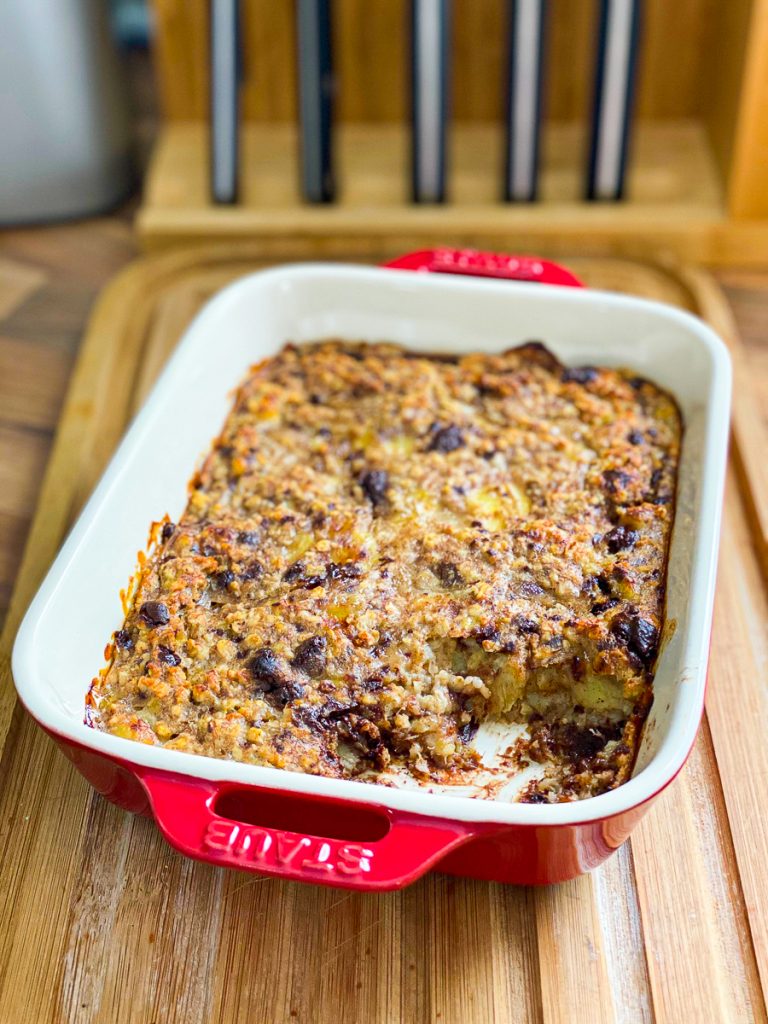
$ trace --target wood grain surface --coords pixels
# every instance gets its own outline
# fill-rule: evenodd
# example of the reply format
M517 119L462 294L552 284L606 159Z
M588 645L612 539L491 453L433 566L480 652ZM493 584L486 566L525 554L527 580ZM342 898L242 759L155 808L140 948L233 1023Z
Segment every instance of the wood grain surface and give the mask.
M126 424L188 320L211 291L261 260L254 247L157 256L132 264L102 293L72 376L47 471L39 483L64 378L72 360L74 337L64 338L100 277L125 256L126 235L117 230L92 244L90 276L65 258L66 238L59 251L45 256L39 236L17 236L8 288L0 267L0 368L0 510L15 526L14 539L0 533L0 581L19 571L0 646L0 1022L20 1022L333 1022L463 1022L734 1022L766 1020L768 957L766 748L768 636L767 566L759 510L768 507L768 487L760 470L765 460L768 359L759 339L768 318L767 274L725 278L753 345L741 342L728 306L711 278L692 270L595 258L569 261L589 284L663 298L707 316L730 341L739 381L706 719L689 762L618 854L589 876L549 889L514 888L432 874L402 893L369 895L304 886L213 868L186 860L166 847L150 820L133 818L97 796L13 701L7 657L23 611ZM19 566L19 552L35 498L39 504ZM64 354L46 359L40 344ZM3 451L2 430L13 432Z
M650 0L645 4L644 34L640 57L637 105L640 118L672 119L698 115L711 98L701 83L721 85L720 52L741 40L711 0L679 0L674 5L661 0ZM336 0L333 6L334 52L338 84L336 99L339 118L346 121L395 121L405 118L408 108L408 0ZM249 0L243 7L243 116L248 120L280 122L294 119L296 112L296 54L292 4L267 0ZM502 83L506 56L506 5L499 0L479 0L453 4L451 81L454 113L459 119L496 120L503 115ZM164 116L176 120L203 119L208 113L208 12L205 0L151 0L156 24L156 66ZM547 114L560 121L584 117L590 106L597 9L596 0L558 0L551 10L547 86ZM730 6L745 7L743 0L731 0Z
M578 122L546 124L541 141L545 154L540 183L543 202L534 204L500 204L498 175L503 145L500 123L455 123L450 139L450 202L442 204L409 204L408 129L404 124L352 123L341 125L336 138L341 185L337 203L307 205L300 196L296 163L297 141L295 125L245 123L241 133L241 204L219 207L210 201L208 135L205 121L171 122L162 127L149 166L137 227L144 249L154 250L215 241L226 244L256 239L279 252L287 237L300 241L306 258L335 252L341 256L368 240L371 254L394 245L406 250L420 247L426 237L438 242L501 248L512 237L518 251L605 252L650 256L665 248L682 258L723 265L764 261L768 250L768 222L761 220L730 221L724 214L721 180L703 123L697 119L640 123L633 139L633 161L627 174L631 202L608 204L583 203L583 165L574 155L584 150L586 125Z
M448 203L416 208L408 202L409 45L408 0L338 0L333 9L335 108L340 129L335 135L338 202L311 206L300 200L296 155L296 43L291 4L254 0L242 5L242 82L241 203L226 208L211 204L208 185L208 3L204 0L152 0L154 63L164 122L139 223L143 245L154 250L218 239L224 242L302 233L308 255L333 237L343 246L362 233L398 240L415 249L426 236L481 246L498 245L508 236L528 250L585 251L584 246L649 258L661 248L673 249L678 258L720 266L764 265L768 248L768 190L764 187L768 124L768 0L648 0L643 6L642 44L638 53L637 114L624 204L583 203L586 133L592 92L598 6L595 0L558 0L548 15L540 204L504 204L498 200L508 5L500 0L455 3L452 8L449 83L452 115L448 133Z

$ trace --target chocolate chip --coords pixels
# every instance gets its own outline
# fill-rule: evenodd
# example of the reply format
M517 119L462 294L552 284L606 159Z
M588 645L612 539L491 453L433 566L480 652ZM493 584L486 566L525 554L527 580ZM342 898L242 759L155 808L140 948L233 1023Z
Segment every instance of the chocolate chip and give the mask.
M655 658L658 647L659 634L655 624L637 615L623 613L615 617L610 626L611 632L619 643L626 647L628 651L640 660L647 669Z
M227 589L229 586L236 578L234 572L230 568L216 573L214 579L217 586L222 589Z
M456 424L450 424L443 427L438 427L434 432L431 440L426 450L447 453L456 450L464 446L465 440L461 430Z
M304 572L305 566L303 562L299 560L293 563L283 574L283 580L287 582L292 582L302 577Z
M173 535L175 531L176 527L174 523L170 522L165 522L162 528L161 535L162 542L168 541Z
M464 578L455 564L447 560L443 560L432 567L432 571L435 575L445 587L450 588L460 586L465 582Z
M544 590L540 585L534 581L524 581L520 587L520 594L525 597L534 597L544 595Z
M383 689L384 685L383 680L378 676L368 676L361 682L360 686L363 691L369 693L373 693L378 692Z
M586 384L594 380L598 375L597 369L591 366L583 366L581 367L571 367L566 369L563 373L561 377L562 382L573 382L581 384Z
M372 722L357 714L348 714L338 722L338 733L352 743L363 756L370 758L380 767L384 764L384 746L379 728Z
M502 637L499 632L492 624L486 624L473 632L472 637L480 642L485 641L489 641L493 643L498 643Z
M646 501L659 505L667 504L671 499L671 495L665 492L659 493L659 488L663 481L664 471L663 467L657 467L652 471L650 479L650 490L644 497Z
M300 683L293 681L286 681L281 683L269 693L269 700L277 707L282 709L289 703L302 697L305 693L305 689Z
M644 436L641 432L633 430L627 436L627 441L631 444L636 446L642 444L644 440Z
M601 601L595 602L591 607L589 612L593 615L599 615L608 610L614 607L620 603L619 599L614 597L609 597Z
M375 649L385 649L391 645L394 639L393 633L385 629L379 632L379 639Z
M258 543L259 535L256 531L241 531L238 535L238 541L243 544L249 546L254 546Z
M367 470L360 475L359 482L361 487L373 506L377 508L385 504L387 500L387 494L389 487L389 476L387 472L383 470Z
M602 573L595 578L595 580L597 587L602 594L606 596L611 595L612 591L610 582Z
M638 618L633 621L632 641L633 647L636 653L647 662L651 660L655 654L658 644L658 631L655 625L651 622L642 618Z
M584 578L580 588L582 593L590 595L594 593L597 588L597 577L592 575Z
M470 720L459 728L458 733L459 739L465 744L469 744L477 733L479 725L476 721Z
M114 642L117 647L125 650L129 650L133 648L134 642L130 633L127 630L121 629L114 633Z
M503 354L514 353L518 353L525 356L527 360L554 372L559 369L562 369L562 365L558 359L549 350L543 343L539 341L532 340L524 343L524 344L507 349Z
M180 665L181 661L180 657L173 651L169 648L163 645L158 645L158 659L168 665L175 666Z
M588 762L604 749L607 742L616 738L616 727L609 726L600 728L592 727L581 729L569 722L557 730L557 743L569 755L571 760L578 762Z
M326 665L326 652L327 646L325 638L318 636L312 636L300 643L294 655L292 662L293 666L313 678L317 678L324 673Z
M359 578L362 573L361 567L352 562L339 563L331 562L327 565L326 574L328 581L346 581Z
M258 561L253 561L245 567L241 577L245 580L256 580L260 578L263 573L263 568Z
M263 692L270 692L282 683L282 674L280 670L279 660L272 649L268 647L264 647L256 651L249 668L256 681L257 689Z
M516 615L512 620L518 632L529 635L540 633L540 626L537 622L522 615Z
M140 618L150 627L155 627L165 625L169 622L169 612L167 607L164 603L156 601L149 601L142 604L139 611Z
M606 533L604 539L609 552L615 554L622 550L631 549L635 544L640 536L638 532L624 526L619 526L612 529Z
M300 586L306 589L314 589L325 585L326 581L326 576L322 575L315 575L303 578L300 582Z
M603 474L603 479L607 492L612 495L615 495L619 489L624 488L630 483L630 476L625 472L621 470L606 470Z

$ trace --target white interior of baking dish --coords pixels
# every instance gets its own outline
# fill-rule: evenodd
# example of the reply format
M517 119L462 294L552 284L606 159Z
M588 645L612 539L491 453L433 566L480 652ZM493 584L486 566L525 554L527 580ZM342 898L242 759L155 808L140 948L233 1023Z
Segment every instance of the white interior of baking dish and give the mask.
M723 343L697 318L659 303L589 290L325 264L304 264L264 271L242 278L219 293L195 319L127 434L35 598L19 632L13 655L13 673L22 702L44 726L80 743L130 761L209 779L226 779L298 792L312 792L464 820L551 824L591 820L615 814L650 797L676 774L693 741L703 702L728 430L731 367ZM105 642L122 621L119 593L135 569L137 552L145 546L149 524L166 514L177 520L185 505L188 479L226 417L234 389L251 363L274 353L288 340L303 341L327 337L394 341L422 351L498 351L530 339L542 340L566 363L628 366L675 394L685 421L677 510L669 567L667 613L675 628L662 651L657 671L654 700L633 778L619 789L575 804L545 805L512 804L308 776L218 760L143 745L89 729L83 722L84 696L92 678L102 666Z

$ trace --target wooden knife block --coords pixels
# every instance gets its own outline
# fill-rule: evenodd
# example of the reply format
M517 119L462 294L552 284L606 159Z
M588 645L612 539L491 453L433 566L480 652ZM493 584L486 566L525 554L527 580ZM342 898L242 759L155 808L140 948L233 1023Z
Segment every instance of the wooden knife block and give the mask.
M503 80L506 4L501 0L454 0L452 93L453 119L449 129L449 202L438 206L409 203L407 0L335 0L334 53L338 78L336 151L340 199L332 205L306 205L299 194L294 6L290 0L246 0L243 6L244 79L242 88L241 203L216 207L209 198L208 121L208 11L206 0L153 0L156 27L155 62L165 120L150 165L137 227L144 247L151 249L202 241L257 238L275 259L300 242L305 255L332 255L353 247L421 247L433 244L485 245L521 251L610 251L643 256L666 249L681 258L716 264L768 264L768 186L764 185L768 147L768 0L689 0L684 4L646 0L635 131L631 152L627 200L619 204L582 201L597 11L593 0L561 0L551 5L540 201L531 205L501 203Z

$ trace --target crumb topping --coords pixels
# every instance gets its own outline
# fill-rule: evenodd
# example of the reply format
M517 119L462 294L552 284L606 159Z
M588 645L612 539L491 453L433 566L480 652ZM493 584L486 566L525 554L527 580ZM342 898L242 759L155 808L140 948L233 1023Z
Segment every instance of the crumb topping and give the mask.
M110 663L89 693L87 718L97 729L166 748L328 776L388 782L405 775L421 783L466 784L482 762L475 744L478 728L490 721L522 723L527 729L506 756L537 773L517 798L537 802L577 799L607 790L628 778L652 694L653 671L660 638L681 426L675 403L652 383L619 370L564 366L542 345L532 342L497 355L422 356L393 345L327 341L285 349L252 369L237 394L232 412L193 483L182 521L162 524L156 547L141 571L131 608L110 646Z

